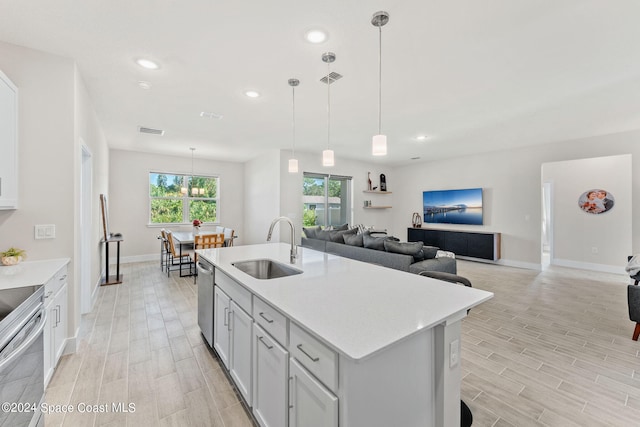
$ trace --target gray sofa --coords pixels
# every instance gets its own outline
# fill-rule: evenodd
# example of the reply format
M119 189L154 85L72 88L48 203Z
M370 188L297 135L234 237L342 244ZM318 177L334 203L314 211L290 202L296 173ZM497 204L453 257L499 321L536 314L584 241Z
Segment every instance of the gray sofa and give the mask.
M302 236L301 246L316 250L348 258L370 263L381 265L386 267L418 274L423 271L436 271L454 274L458 272L455 258L446 257L434 258L438 248L424 247L433 249L424 253L426 259L416 262L414 256L382 250L372 249L359 246L354 246L343 243L327 240L309 238Z

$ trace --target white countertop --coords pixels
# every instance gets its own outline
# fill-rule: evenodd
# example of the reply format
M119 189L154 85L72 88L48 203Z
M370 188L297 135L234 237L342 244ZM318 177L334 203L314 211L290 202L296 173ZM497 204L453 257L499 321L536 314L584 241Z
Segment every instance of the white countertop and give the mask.
M43 285L55 275L62 267L70 262L69 258L37 261L25 261L13 266L6 266L0 265L0 290L37 285Z
M351 359L358 360L365 358L409 336L449 320L460 319L466 314L466 310L491 298L494 293L448 283L417 275L299 247L297 262L293 267L303 270L302 274L277 279L263 280L256 279L230 265L237 261L262 258L270 258L289 265L290 245L283 243L272 243L201 250L197 252L253 293L268 302L292 320L315 335L338 352Z

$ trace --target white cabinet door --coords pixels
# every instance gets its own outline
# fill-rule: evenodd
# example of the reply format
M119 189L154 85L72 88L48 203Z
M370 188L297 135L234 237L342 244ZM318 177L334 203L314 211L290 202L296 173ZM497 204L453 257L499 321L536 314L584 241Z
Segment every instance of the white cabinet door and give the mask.
M225 367L229 370L229 339L230 335L229 316L229 311L230 299L219 287L215 286L214 289L214 347Z
M291 358L289 367L291 383L289 416L290 418L289 427L338 427L338 398L334 395L300 365L295 359Z
M16 209L18 206L18 139L17 135L18 123L18 91L16 87L8 78L5 74L0 71L0 209Z
M230 307L231 336L230 339L230 359L229 368L230 374L240 392L245 399L248 405L251 406L252 395L251 392L251 361L252 325L252 318L241 308L231 300Z
M47 312L47 324L45 327L43 336L44 358L44 369L45 389L48 384L53 374L54 368L53 358L54 348L54 338L55 332L54 327L56 315L55 306L53 303L53 295L52 295L45 299L45 308Z
M53 345L53 363L55 367L59 359L63 354L66 342L67 318L67 284L65 283L58 293L52 305L54 305L56 318L52 319L53 331L54 331L53 336L54 340Z
M263 427L278 427L287 425L288 403L288 392L287 388L288 376L288 365L289 353L264 331L258 324L254 322L253 347L253 413L259 424Z

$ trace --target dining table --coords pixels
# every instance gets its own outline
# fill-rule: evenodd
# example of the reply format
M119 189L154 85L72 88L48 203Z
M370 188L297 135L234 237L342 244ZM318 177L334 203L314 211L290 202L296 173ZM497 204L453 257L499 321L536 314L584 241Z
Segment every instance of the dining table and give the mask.
M172 231L171 233L173 237L174 242L178 247L179 254L181 260L183 255L183 246L192 245L194 244L194 233L191 231ZM230 246L231 242L238 236L233 235L233 236L224 239L224 246ZM200 234L215 234L217 233L211 232L201 232ZM180 275L182 278L182 267L180 270ZM192 275L193 273L188 274Z

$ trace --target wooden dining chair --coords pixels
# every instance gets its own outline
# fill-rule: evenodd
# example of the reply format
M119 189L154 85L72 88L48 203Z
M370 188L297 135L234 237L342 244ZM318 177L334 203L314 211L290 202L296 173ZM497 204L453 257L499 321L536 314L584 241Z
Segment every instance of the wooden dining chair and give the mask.
M224 227L224 232L225 246L229 247L233 246L234 236L234 230L229 228Z
M169 253L169 257L167 261L167 273L168 277L173 266L173 270L180 269L180 277L184 277L182 274L182 265L189 265L189 274L192 275L193 273L192 267L194 265L189 254L185 254L181 255L176 249L171 231L166 231L166 237L168 244Z
M197 274L197 254L195 250L200 249L216 248L223 247L225 238L224 234L216 233L218 234L199 234L194 236L194 252L190 254L192 261L196 267L196 272L194 276L194 283L196 282Z

